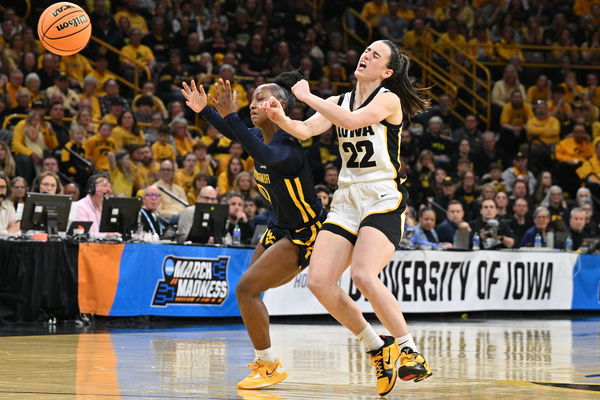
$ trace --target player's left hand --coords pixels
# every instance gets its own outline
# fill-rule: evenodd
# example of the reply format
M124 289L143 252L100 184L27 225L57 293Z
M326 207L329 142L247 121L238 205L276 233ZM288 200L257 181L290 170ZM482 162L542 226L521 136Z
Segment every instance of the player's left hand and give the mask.
M302 101L306 100L311 94L309 85L308 81L302 79L292 86L291 90L292 92L296 97L297 98Z
M229 81L224 81L220 78L215 84L216 93L216 97L211 95L210 96L211 100L215 106L215 107L221 116L224 117L230 114L237 112L237 92L232 90L231 85Z
M281 121L286 118L283 108L282 104L275 98L272 96L265 102L258 105L259 109L263 110L269 119L275 123L279 123Z

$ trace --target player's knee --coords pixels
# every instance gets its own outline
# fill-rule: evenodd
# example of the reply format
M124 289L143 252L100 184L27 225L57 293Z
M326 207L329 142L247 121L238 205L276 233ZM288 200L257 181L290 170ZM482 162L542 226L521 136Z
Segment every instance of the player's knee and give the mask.
M328 289L328 285L321 279L317 276L309 273L307 287L308 285L309 290L317 297L321 297L322 295L326 294Z
M363 294L370 289L373 285L374 280L379 278L363 268L357 268L353 265L350 272L351 278L354 284Z
M236 287L236 294L237 298L250 297L258 296L262 291L257 283L253 279L243 276L242 276Z

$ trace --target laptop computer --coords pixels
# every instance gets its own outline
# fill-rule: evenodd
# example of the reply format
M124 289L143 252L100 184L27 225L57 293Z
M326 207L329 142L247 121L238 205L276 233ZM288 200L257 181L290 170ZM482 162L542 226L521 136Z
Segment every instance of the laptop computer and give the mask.
M91 227L93 222L91 221L72 221L69 226L67 231L67 235L70 236L74 236L74 230L79 228L83 228L84 229L84 233L79 233L80 235L82 234L87 236Z
M453 241L453 249L460 250L469 250L470 248L470 232L465 230L460 230L456 229Z
M251 242L251 245L254 246L258 245L260 239L264 233L267 229L267 225L261 224L257 225L256 224L253 235Z

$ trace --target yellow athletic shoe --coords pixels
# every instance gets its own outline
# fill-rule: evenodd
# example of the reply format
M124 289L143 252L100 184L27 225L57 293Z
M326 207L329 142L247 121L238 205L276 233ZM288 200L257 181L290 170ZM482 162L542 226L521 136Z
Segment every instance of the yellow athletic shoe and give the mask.
M403 381L407 381L414 380L414 382L419 382L427 378L432 375L432 371L423 356L413 350L409 347L403 347L401 351L400 363L400 367L398 371L398 374Z
M278 358L272 362L265 363L264 361L256 359L255 362L247 365L252 371L248 376L238 383L238 389L262 389L276 384L282 381L288 377L288 375Z
M380 335L384 342L384 344L380 349L368 352L371 356L371 364L376 367L377 389L379 396L384 396L392 390L396 382L397 376L397 364L400 357L400 352L398 346L393 337Z

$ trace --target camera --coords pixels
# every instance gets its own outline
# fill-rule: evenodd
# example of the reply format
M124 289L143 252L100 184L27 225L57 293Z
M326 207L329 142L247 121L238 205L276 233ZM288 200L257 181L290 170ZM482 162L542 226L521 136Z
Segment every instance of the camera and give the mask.
M503 243L496 237L499 237L499 221L496 219L490 219L485 222L484 227L480 233L480 237L485 237L485 239L482 239L482 247L485 249L490 249L498 247Z

